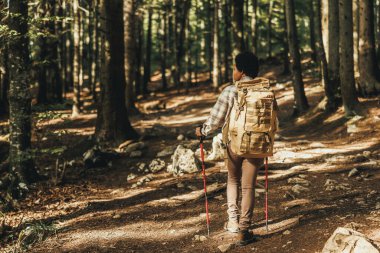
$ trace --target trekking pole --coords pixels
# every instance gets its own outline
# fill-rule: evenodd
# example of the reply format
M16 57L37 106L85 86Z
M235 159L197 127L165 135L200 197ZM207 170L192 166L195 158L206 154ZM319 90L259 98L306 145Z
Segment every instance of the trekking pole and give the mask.
M202 165L202 171L204 187L205 206L206 212L206 217L207 227L208 237L210 234L210 221L208 207L207 186L206 183L205 164L204 161L204 153L203 144L204 136L200 137L200 150Z
M268 231L268 157L266 157L265 160L265 194L266 192L265 201L265 212L266 226L266 230L268 234L269 229Z

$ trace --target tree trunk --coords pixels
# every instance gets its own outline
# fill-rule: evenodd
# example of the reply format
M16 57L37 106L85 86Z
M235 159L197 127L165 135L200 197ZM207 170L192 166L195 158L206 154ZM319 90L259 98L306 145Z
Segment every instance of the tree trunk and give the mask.
M225 21L224 30L224 78L224 82L228 82L230 79L229 73L232 68L231 65L231 39L230 35L231 27L231 4L230 0L225 0L224 9L224 23Z
M2 64L1 69L1 76L2 74L1 81L1 94L0 113L7 114L9 113L9 105L8 98L9 82L10 82L9 78L9 74L8 53L8 48L6 44L2 50L2 54L0 55Z
M377 79L380 71L377 65L376 54L375 40L374 29L374 7L373 0L360 0L359 4L359 58L360 88L363 95L372 95L377 94L380 90L380 84Z
M233 0L232 9L232 23L233 45L233 55L234 57L241 52L245 51L244 34L244 0Z
M285 75L291 74L289 73L291 72L290 70L289 51L289 46L287 38L287 31L286 12L286 7L284 2L283 7L283 24L284 30L282 42L283 44L283 67L284 65L282 74Z
M258 0L252 0L253 10L252 16L251 19L251 32L252 38L251 36L252 42L252 49L253 53L257 55L258 53L258 38L257 33L258 29L257 24L258 24L257 19L257 10Z
M343 0L339 0L339 25L340 23L339 31L340 39L339 37L340 57L340 64L341 82L342 86L341 91L345 113L348 118L359 113L359 104L356 92L355 85L354 74L353 51L353 30L352 1Z
M73 57L73 83L74 89L73 100L72 117L75 117L81 113L81 98L80 94L81 90L81 83L80 74L82 66L80 64L81 60L80 51L80 21L79 4L79 0L73 0L72 4L73 12L73 50L74 48Z
M310 0L310 12L309 19L310 37L310 42L311 54L311 58L315 63L317 59L316 56L316 48L315 29L315 16L313 4L314 0Z
M269 0L268 18L267 38L267 42L268 46L267 51L268 58L272 58L272 42L271 44L272 38L272 17L274 1L273 0Z
M168 45L167 28L168 30L167 23L168 23L167 10L168 8L165 6L164 12L161 21L161 30L162 28L161 35L161 48L160 46L161 53L160 51L161 58L160 63L161 61L161 68L162 86L162 90L167 90L167 86L166 69L167 68L166 63Z
M323 40L322 29L321 4L321 0L314 0L316 3L316 20L315 25L316 45L318 54L317 55L321 68L322 80L322 84L323 84L326 98L326 102L325 111L332 111L336 109L337 105L333 88L331 85L330 80L328 76L328 67Z
M338 4L339 0L328 0L328 45L327 43L328 49L328 57L327 59L329 67L329 77L331 83L334 88L334 93L338 96L340 83L339 76L339 62L340 64L339 55L339 6Z
M10 168L9 172L10 184L7 192L13 197L21 197L26 187L21 187L21 183L32 183L37 179L37 175L34 164L31 148L31 97L29 83L30 82L29 69L30 63L29 58L28 35L27 37L28 25L28 0L13 0L9 2L9 29L15 31L18 35L9 40L9 77L10 81L9 96L10 113L9 117L10 127L10 145L9 156Z
M143 24L144 18L144 14L140 13L136 15L136 37L135 41L136 45L135 55L136 59L135 74L134 81L135 79L135 94L139 96L142 92L141 81L141 71L143 52L142 52L144 41L143 42L144 35L143 33L144 29Z
M212 81L213 79L213 86L216 90L220 83L219 76L220 76L219 67L219 18L218 14L219 6L219 0L214 0L214 14L213 35L213 76Z
M101 25L100 30L102 50L100 79L101 83L101 90L98 108L98 114L96 128L96 134L99 139L119 143L127 139L134 139L139 137L130 124L127 111L125 105L125 94L126 84L124 68L124 45L123 22L123 0L116 0L110 1L104 0L100 0L100 21ZM131 1L125 1L125 8L131 10Z
M205 5L206 3L206 33L205 31L206 39L205 37L207 53L206 54L208 65L209 80L212 80L212 75L213 65L212 61L213 53L212 47L213 43L213 38L212 34L213 26L212 19L213 21L212 6L211 0L206 0Z
M126 86L126 105L127 111L133 114L139 113L134 103L135 101L135 94L133 85L134 81L133 79L134 75L135 59L134 51L136 50L136 45L134 37L135 35L135 29L134 25L136 20L135 19L135 15L137 4L137 0L124 0L124 35L125 57L124 64L125 68ZM124 47L121 44L120 47ZM123 30L121 32L123 35Z
M143 91L142 90L143 94L148 94L148 83L150 82L151 68L151 58L152 38L152 18L153 12L152 8L149 8L148 13L148 27L146 41L146 55L144 67L144 72Z
M302 76L301 59L299 51L297 31L296 24L294 8L294 0L285 0L286 11L287 29L287 34L289 46L290 54L292 65L293 82L294 90L294 111L293 115L298 115L298 113L305 112L308 108L308 102L305 94L303 81Z
M359 71L359 0L353 0L353 37L354 43L353 41L354 49L354 71L355 79L360 76Z

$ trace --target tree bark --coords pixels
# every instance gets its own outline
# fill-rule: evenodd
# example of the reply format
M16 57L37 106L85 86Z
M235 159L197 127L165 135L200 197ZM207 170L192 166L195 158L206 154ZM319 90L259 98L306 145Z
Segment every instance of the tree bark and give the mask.
M286 12L286 7L284 2L283 7L283 24L284 30L282 42L283 44L283 56L282 54L283 60L283 70L282 74L285 75L287 75L291 73L290 69L289 52L289 46L287 38L287 31Z
M217 88L220 84L219 75L220 77L219 66L219 18L218 14L219 6L219 0L214 0L214 13L213 34L213 76L212 81L213 79L213 85L214 89L218 89Z
M251 32L252 38L251 36L252 44L252 49L253 53L257 55L258 51L258 38L257 33L258 29L257 24L258 24L257 19L257 10L258 0L252 0L253 10L252 16L251 19Z
M245 51L244 34L244 0L233 0L232 9L232 23L233 45L233 55L234 57L238 54L244 51Z
M231 39L230 35L231 27L231 4L230 0L225 0L224 7L224 58L224 82L228 82L231 79L229 75L231 68L232 70L231 63Z
M168 44L167 29L168 29L167 24L169 21L167 15L167 11L168 9L166 5L165 6L163 16L161 20L161 28L162 30L160 36L161 34L161 45L160 49L161 61L160 59L161 64L161 68L162 86L162 90L167 90L167 86L168 86L167 82L166 73L166 67L167 69L166 61L168 48Z
M334 88L334 93L338 96L340 84L339 76L339 62L340 64L339 55L339 6L338 4L339 0L328 0L328 53L329 75L330 81Z
M354 71L355 79L360 76L359 71L359 0L353 0L353 33L354 57Z
M129 121L125 103L125 94L126 84L124 68L124 49L123 16L123 0L115 0L111 1L105 0L100 0L100 25L101 47L102 51L101 58L101 71L100 75L101 89L98 107L98 114L96 128L96 134L99 139L119 143L128 139L135 139L139 136L132 127ZM126 9L131 8L132 2L128 1L125 4Z
M345 113L347 117L353 116L359 113L359 104L356 92L355 86L354 73L353 50L353 30L352 1L343 0L339 0L339 23L340 25L339 30L339 34L340 60L340 64L341 82L342 86L341 91Z
M142 92L142 87L141 82L142 84L141 76L141 72L143 52L142 52L144 42L143 40L144 36L143 32L144 30L143 23L144 19L144 15L142 13L138 13L137 15L136 13L136 33L135 31L136 36L135 40L136 46L135 55L136 61L134 81L135 83L135 94L139 96Z
M9 77L10 81L9 96L10 113L9 117L10 127L10 141L9 160L10 164L9 177L11 182L9 186L8 191L12 197L21 197L24 190L19 183L32 183L37 179L37 175L34 164L31 148L31 96L29 86L30 76L29 69L30 63L29 58L28 35L27 37L28 25L28 0L13 0L9 2L9 28L18 34L9 39Z
M144 95L149 93L148 92L148 83L150 82L151 68L151 58L152 38L152 18L153 12L152 8L149 8L148 13L148 27L146 41L146 55L144 67L144 76L143 87L142 91Z
M380 92L380 84L378 81L378 77L380 71L377 65L376 54L375 40L374 25L374 7L373 0L360 0L359 3L359 69L360 77L359 81L361 93L364 95L374 95Z
M0 110L0 114L8 114L9 112L8 92L9 88L9 74L8 53L8 49L7 45L4 45L4 47L0 56L1 58L1 86L1 101L0 106L1 106Z
M313 4L314 6L314 0L310 0L310 13L309 17L310 39L311 57L311 58L315 63L317 59L316 56L316 48L315 29L315 16L314 9Z
M136 20L135 19L135 14L137 7L137 0L124 0L124 31L121 31L122 35L124 32L124 41L125 51L123 50L125 57L124 63L126 82L126 106L127 110L132 114L138 113L138 111L134 104L135 100L135 94L133 85L134 83L133 76L134 78L135 57L134 52L136 49L136 45L134 37L135 35L135 29L134 25Z
M287 29L287 34L289 46L290 54L292 65L293 82L294 92L294 111L293 115L298 115L298 113L305 112L308 108L308 102L305 94L303 81L302 76L301 59L299 51L297 31L296 24L294 8L294 0L285 0L286 11Z
M324 87L326 102L325 111L332 111L337 108L337 104L333 88L330 82L328 75L328 65L326 57L324 44L323 40L322 29L322 25L321 4L321 0L315 0L316 4L316 20L315 24L316 46L318 52L317 57L321 67L322 83Z
M81 113L81 98L80 94L81 90L81 85L80 72L82 67L80 64L81 60L80 49L80 21L79 4L79 0L73 0L72 4L73 18L73 75L73 83L74 89L73 100L72 117L75 117Z
M272 58L272 17L274 1L273 0L269 0L268 18L267 38L267 43L268 45L267 50L267 54L269 59Z

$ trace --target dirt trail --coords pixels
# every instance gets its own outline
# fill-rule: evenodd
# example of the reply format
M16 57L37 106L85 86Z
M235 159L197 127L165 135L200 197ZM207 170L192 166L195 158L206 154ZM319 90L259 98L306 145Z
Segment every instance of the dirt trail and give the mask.
M137 129L148 129L155 124L160 124L169 130L164 136L150 137L144 141L149 145L142 158L121 158L113 161L112 166L108 168L89 169L77 168L69 173L67 181L63 186L37 189L24 203L33 203L8 216L16 221L23 215L25 220L53 223L59 228L57 234L34 246L31 252L219 252L218 245L227 243L232 239L223 233L223 224L226 218L225 191L221 190L210 197L211 227L211 238L202 242L193 239L195 235L206 235L203 199L192 201L174 201L173 197L180 197L202 188L201 174L194 174L176 178L165 172L153 174L153 180L135 188L131 187L145 174L131 169L138 162L150 162L165 146L181 144L176 138L181 132L189 138L183 142L190 144L198 142L189 135L194 126L205 119L217 96L207 88L197 88L190 91L189 95L178 95L174 93L157 94L160 104L152 99L142 102L140 107L150 113L132 118ZM342 110L331 115L315 110L296 120L290 119L292 104L292 89L289 81L276 86L276 94L281 110L280 115L281 129L275 145L276 153L270 160L269 216L273 223L300 216L299 224L286 231L263 236L256 243L233 249L229 252L319 252L328 238L337 227L353 222L352 226L376 240L380 240L380 211L375 208L380 201L379 128L377 100L362 100L364 106L369 107L369 116L362 120L356 134L348 134ZM293 199L289 194L293 185L287 181L289 169L297 165L302 166L301 170L295 172L290 178L300 174L312 183L307 190L294 197L307 200L304 204L289 208ZM223 163L220 161L207 164L208 185L227 182ZM306 92L312 106L316 105L323 94L323 88L311 79L306 79ZM264 219L264 194L260 193L256 199L253 228L258 227ZM327 179L336 180L338 184L348 184L347 189L326 191L325 183ZM92 114L82 121L87 130L94 118ZM359 170L359 176L348 177L348 173L353 167ZM139 176L132 180L126 180L131 171ZM263 182L263 171L259 171L259 183ZM205 149L210 149L212 140L207 140ZM266 75L274 78L275 72L267 71ZM170 163L170 157L164 157L165 162ZM164 110L159 105L165 103Z

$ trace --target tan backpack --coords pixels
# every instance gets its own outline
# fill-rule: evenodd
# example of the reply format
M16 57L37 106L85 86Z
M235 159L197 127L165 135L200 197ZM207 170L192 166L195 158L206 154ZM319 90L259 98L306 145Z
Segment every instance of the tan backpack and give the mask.
M240 156L248 158L261 158L273 155L274 136L277 129L277 114L278 108L274 92L270 86L269 80L264 78L257 78L247 81L237 81L235 84L237 88L238 99L234 103L232 109L227 117L226 122L223 128L223 141L227 146L229 143L232 152Z

